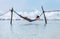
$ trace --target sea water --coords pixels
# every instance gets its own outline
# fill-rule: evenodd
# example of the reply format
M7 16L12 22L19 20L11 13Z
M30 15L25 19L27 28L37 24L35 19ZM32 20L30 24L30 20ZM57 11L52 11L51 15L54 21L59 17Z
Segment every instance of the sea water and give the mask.
M25 20L13 20L12 27L10 24L10 20L0 20L0 39L60 39L60 20L48 20L48 21L47 25L44 24L44 20L39 21L29 22Z

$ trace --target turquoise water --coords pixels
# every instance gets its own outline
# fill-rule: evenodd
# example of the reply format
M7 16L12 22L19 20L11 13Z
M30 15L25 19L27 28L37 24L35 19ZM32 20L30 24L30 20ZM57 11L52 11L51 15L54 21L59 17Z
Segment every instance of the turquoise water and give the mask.
M38 21L32 22L28 22L24 20L13 20L13 25L11 27L10 22L11 21L7 20L2 21L4 20L0 20L0 39L60 39L60 20L53 20L55 21L51 20L52 21L49 20L47 25L45 27L44 22L45 21Z

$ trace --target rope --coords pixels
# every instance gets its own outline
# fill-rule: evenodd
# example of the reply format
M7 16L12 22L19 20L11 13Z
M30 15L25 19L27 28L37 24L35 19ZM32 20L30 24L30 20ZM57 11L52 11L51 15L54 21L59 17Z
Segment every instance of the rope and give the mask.
M42 12L40 16L43 14Z
M0 15L1 16L2 16L8 13L10 11L5 12L5 13Z
M15 10L14 12L19 16L20 16Z

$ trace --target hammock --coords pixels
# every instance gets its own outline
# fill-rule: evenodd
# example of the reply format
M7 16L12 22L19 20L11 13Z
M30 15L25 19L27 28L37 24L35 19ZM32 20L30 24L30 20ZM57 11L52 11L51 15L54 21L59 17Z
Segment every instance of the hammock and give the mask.
M14 11L18 16L30 22L36 21L36 19L31 20L30 18L24 17L20 15L16 12Z

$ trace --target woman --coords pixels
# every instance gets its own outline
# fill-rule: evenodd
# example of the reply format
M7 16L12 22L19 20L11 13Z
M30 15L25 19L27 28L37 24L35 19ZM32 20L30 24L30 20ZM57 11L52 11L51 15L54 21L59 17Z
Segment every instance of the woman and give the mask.
M37 14L36 19L33 19L33 20L27 17L22 17L24 16L19 15L20 17L30 22L32 22L40 19L40 18Z

